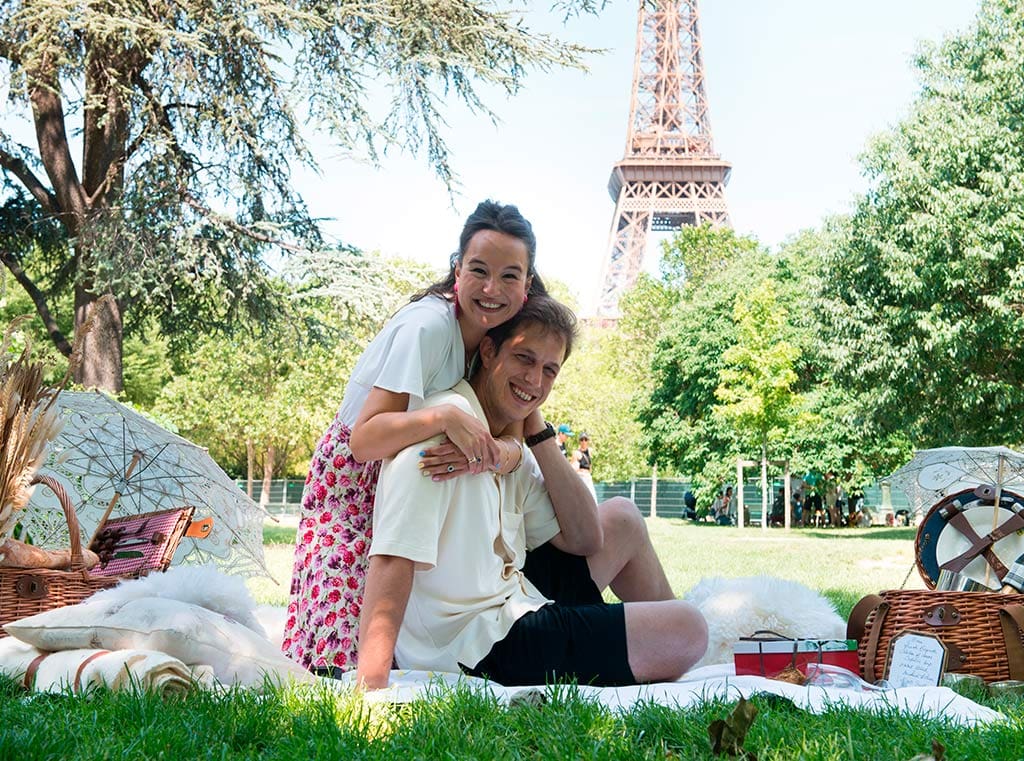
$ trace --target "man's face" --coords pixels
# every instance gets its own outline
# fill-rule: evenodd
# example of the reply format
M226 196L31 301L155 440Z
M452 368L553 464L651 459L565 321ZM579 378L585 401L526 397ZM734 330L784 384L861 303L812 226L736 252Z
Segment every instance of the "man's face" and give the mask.
M477 393L493 429L499 429L515 421L524 420L546 400L561 368L565 347L563 339L556 332L546 331L541 325L528 325L505 340L500 349L496 351L493 342L486 336L480 347L481 367Z

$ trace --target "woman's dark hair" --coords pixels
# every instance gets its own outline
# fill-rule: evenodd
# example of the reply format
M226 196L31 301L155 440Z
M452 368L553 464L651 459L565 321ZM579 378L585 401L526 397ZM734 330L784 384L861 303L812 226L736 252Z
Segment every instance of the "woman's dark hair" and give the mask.
M530 222L523 217L515 205L503 205L491 200L485 200L479 204L471 215L467 218L460 236L459 249L450 256L450 270L446 278L431 285L415 294L410 299L411 303L432 295L436 295L447 299L452 296L455 283L455 268L462 261L469 243L475 234L484 230L491 230L512 236L522 241L526 245L528 256L528 267L527 276L533 278L528 292L529 296L540 295L547 295L547 290L535 269L536 241Z
M493 341L496 351L500 349L505 340L529 326L538 325L547 333L554 333L563 339L565 347L563 362L569 358L577 332L577 319L572 310L546 294L531 295L520 311L508 321L492 328L485 334Z

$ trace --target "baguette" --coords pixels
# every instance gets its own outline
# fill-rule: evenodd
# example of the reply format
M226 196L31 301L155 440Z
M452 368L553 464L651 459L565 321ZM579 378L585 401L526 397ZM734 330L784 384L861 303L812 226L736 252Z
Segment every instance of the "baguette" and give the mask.
M12 539L6 539L0 545L0 567L34 569L69 570L71 563L71 549L53 550L48 550ZM83 549L82 554L86 569L91 569L99 563L99 558L97 554L87 549Z

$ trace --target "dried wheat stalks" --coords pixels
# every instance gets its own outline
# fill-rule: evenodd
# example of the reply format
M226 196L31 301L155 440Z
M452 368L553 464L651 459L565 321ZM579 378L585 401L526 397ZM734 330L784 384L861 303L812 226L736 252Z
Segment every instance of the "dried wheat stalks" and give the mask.
M32 318L29 314L13 320L8 326L0 344L0 545L18 522L18 513L27 505L33 490L32 479L45 461L47 447L64 426L54 403L82 360L85 337L93 330L92 316L77 330L66 374L56 387L43 382L43 363L31 360L31 345L27 338L25 349L12 362L9 350L13 336L23 322ZM114 299L109 293L98 300L98 306Z
M47 445L59 432L63 424L54 405L60 386L51 386L43 381L43 363L31 360L31 345L26 341L26 348L13 360L9 351L13 335L24 321L30 318L26 316L13 320L7 328L0 346L0 542L8 535L18 520L18 512L27 505L32 492L31 480L45 461Z

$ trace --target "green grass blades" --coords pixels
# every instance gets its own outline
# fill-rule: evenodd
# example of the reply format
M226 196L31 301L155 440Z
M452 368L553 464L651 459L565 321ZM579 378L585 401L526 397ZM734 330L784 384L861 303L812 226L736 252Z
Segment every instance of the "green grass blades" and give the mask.
M716 759L707 734L708 725L731 714L736 704L716 700L686 711L647 703L625 712L610 710L583 696L571 685L547 690L543 701L525 701L509 706L465 688L433 690L430 698L405 705L371 704L352 692L319 685L268 691L265 695L237 689L222 695L195 694L185 698L163 699L150 695L95 691L85 698L63 695L26 697L12 682L0 680L0 758L28 761L59 759L262 759L286 761L297 759L632 759ZM1009 717L1008 722L971 730L894 713L871 714L837 710L819 716L805 713L786 701L755 695L750 702L759 711L743 742L743 749L761 761L789 761L793 759L895 759L906 761L919 754L930 755L935 741L945 747L946 759L1019 760L1024 743L1024 710L1020 701L998 705Z
M431 699L399 706L366 701L356 694L321 685L272 691L262 695L242 690L174 698L95 691L86 697L26 695L17 684L0 678L0 758L27 761L58 759L281 759L575 759L715 759L707 727L729 716L736 703L716 701L683 711L656 704L641 704L626 712L610 711L566 685L546 692L539 698L504 707L492 698L463 689L434 691ZM646 522L677 594L685 592L703 576L740 576L764 573L799 581L824 592L845 616L862 594L900 587L913 565L913 529L772 530L727 528L668 519L652 519ZM1024 699L973 694L967 696L1006 714L1007 722L969 729L894 713L876 714L836 710L819 716L805 713L784 700L755 696L750 701L759 711L743 741L743 749L761 761L893 759L903 761L932 755L934 741L945 747L945 759L1014 760L1024 758ZM291 570L295 525L270 525L265 532L267 560L277 581L250 582L261 604L285 605ZM908 587L922 587L916 571L909 576Z

